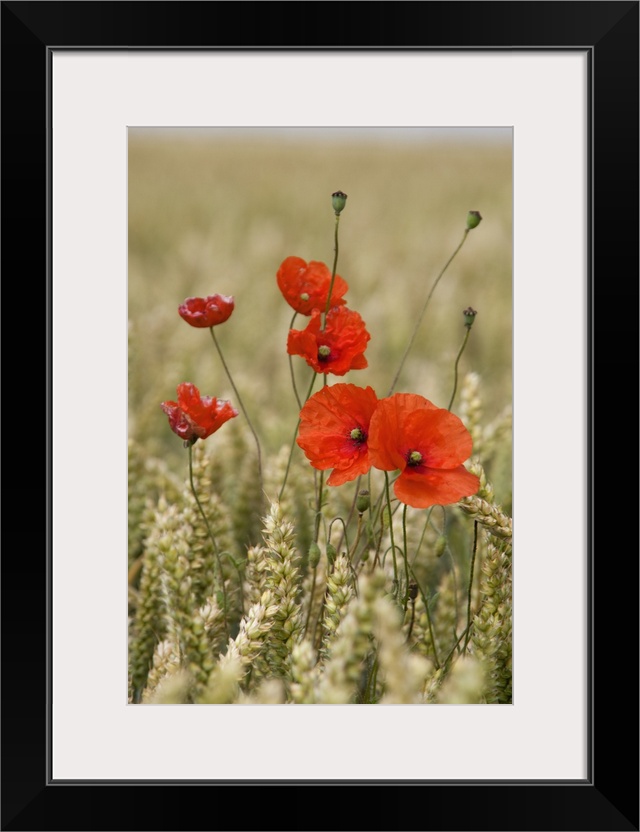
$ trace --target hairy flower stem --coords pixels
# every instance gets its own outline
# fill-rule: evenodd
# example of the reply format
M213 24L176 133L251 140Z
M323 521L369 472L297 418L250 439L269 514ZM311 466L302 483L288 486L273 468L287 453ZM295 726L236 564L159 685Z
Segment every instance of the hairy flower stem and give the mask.
M330 308L331 296L335 280L339 250L338 241L338 231L340 215L336 214L335 220L334 237L334 259L331 280L322 322L322 330L324 330L326 325L326 318Z
M461 241L436 278L427 297L423 307L417 320L411 337L390 388L386 396L391 396L394 390L406 360L415 340L421 323L432 296L437 285L448 267L462 247L466 239L470 229L466 227Z
M189 476L191 489L196 503L207 529L218 565L220 576L221 589L223 597L224 619L228 637L229 634L227 616L228 610L226 590L223 569L219 549L209 523L208 519L199 499L195 486L193 476L193 460L192 445L190 442L188 447L189 455Z
M403 613L406 613L409 596L409 565L408 558L407 535L406 521L407 509L407 504L404 504L402 518L403 540L403 550L405 569L405 590L403 602Z
M467 615L467 625L463 651L461 652L465 653L469 642L471 627L471 614L472 592L475 562L477 551L478 527L478 521L474 521L474 534L472 555L470 569L470 574L468 592Z
M398 580L398 575L396 553L394 541L393 524L393 518L390 498L388 473L385 470L385 490L388 513L389 513L389 529L393 562L393 566L395 593L397 593L399 587Z
M451 410L457 389L458 377L458 365L467 343L471 329L471 327L467 325L465 336L455 361L454 368L454 385L450 401L447 410L451 411Z
M288 477L294 449L301 419L298 418L294 432L284 478L278 497L278 502L281 502ZM310 384L305 398L305 402L310 397L317 375L314 370Z
M246 410L241 397L236 387L229 369L227 365L215 334L214 328L212 325L210 332L215 346L217 350L224 369L232 387L240 407L244 415L250 430L256 443L258 468L260 487L260 493L263 494L263 486L262 463L260 441Z

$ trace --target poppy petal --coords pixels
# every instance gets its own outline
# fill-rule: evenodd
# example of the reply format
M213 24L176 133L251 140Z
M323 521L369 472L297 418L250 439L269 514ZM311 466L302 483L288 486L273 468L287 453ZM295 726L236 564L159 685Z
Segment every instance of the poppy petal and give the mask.
M453 469L436 469L421 467L419 471L414 470L409 465L394 483L394 492L400 501L416 508L427 508L433 505L445 505L457 502L462 497L474 495L478 491L479 485L478 477L470 473L462 464Z
M277 273L277 280L278 286L284 297L291 307L301 314L310 315L314 309L325 311L327 303L327 297L331 283L331 273L326 264L318 261L312 261L308 263L301 258L294 256L290 256L285 259L280 266ZM343 295L348 291L348 285L340 276L336 274L331 293L330 307L346 304Z
M367 440L370 419L377 405L377 396L371 387L363 388L350 384L343 383L325 387L309 399L301 410L299 432L297 443L302 449L312 465L321 471L332 467L334 471L327 481L329 485L338 485L353 479L369 470L371 466L368 455ZM358 436L352 436L354 431L360 431Z

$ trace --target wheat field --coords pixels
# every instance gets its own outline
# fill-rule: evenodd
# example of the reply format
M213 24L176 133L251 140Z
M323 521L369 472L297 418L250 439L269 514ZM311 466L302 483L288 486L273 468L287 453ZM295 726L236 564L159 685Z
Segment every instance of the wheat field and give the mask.
M273 130L130 130L128 155L129 479L129 701L133 703L510 703L511 689L512 148L510 132L457 131ZM381 399L387 393L434 281L463 239L464 243L438 282L394 389L421 395L440 408L451 406L473 436L473 454L466 466L480 478L477 494L428 511L385 502L383 473L372 470L368 479L328 489L293 440L299 412L290 374L303 394L311 372L301 357L287 355L286 343L293 313L277 287L276 272L289 255L333 264L335 223L330 194L339 189L349 196L340 220L337 273L349 283L348 305L360 313L371 336L366 353L368 366L334 380L373 388ZM176 310L187 296L233 295L233 316L216 330L216 337L261 446L263 478L258 478L256 444L243 413L193 448L193 479L189 480L187 454L160 407L182 382L193 382L203 394L233 401L237 397L207 331L186 325ZM372 506L360 514L354 507L356 488L367 485ZM465 236L467 212L479 210L483 222ZM462 312L470 306L478 313L468 334Z

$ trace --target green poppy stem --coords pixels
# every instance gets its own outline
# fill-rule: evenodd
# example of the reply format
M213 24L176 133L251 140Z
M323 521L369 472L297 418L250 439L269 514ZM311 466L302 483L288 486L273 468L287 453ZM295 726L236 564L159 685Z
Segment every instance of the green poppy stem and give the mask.
M227 599L223 568L218 546L209 523L208 519L199 499L195 486L193 476L193 462L192 443L189 443L188 449L189 453L189 476L191 489L196 503L204 522L213 547L220 574L220 580L223 599L225 626L228 636L229 632L227 617L228 613Z
M394 581L397 593L398 585L398 577L396 553L394 541L393 524L389 487L389 479L387 471L384 472L385 478L385 490L387 506L389 517L389 528L393 563Z
M402 517L403 539L403 551L405 567L405 590L403 604L403 612L406 613L409 596L409 565L408 558L407 535L406 521L407 509L407 504L404 504Z
M415 340L421 323L435 289L448 267L462 247L466 239L470 229L466 228L461 241L436 278L427 297L423 307L417 320L411 337L389 390L386 396L391 396L394 390L406 360Z
M239 405L244 415L250 430L254 438L256 444L258 469L261 495L263 492L263 478L262 471L261 448L258 436L249 417L225 360L214 331L214 327L212 325L210 332L215 346L217 350L224 369L235 394Z
M338 239L338 231L340 215L336 213L334 232L334 259L330 284L325 308L322 321L322 330L324 330L326 325L326 318L330 308L331 296L335 280L339 250Z
M302 409L302 405L297 388L294 371L293 364L293 356L290 354L288 354L288 358L291 377L293 390L300 411ZM295 311L288 329L293 329L293 326L298 313Z
M282 498L288 477L294 449L301 419L298 418L294 432L287 464L284 478L278 497L278 502L280 502ZM314 370L311 380L305 399L305 403L311 394L317 375Z
M470 335L471 327L468 326L461 346L455 361L454 370L454 385L451 397L447 410L451 412L451 410L457 389L458 377L458 365L465 348Z

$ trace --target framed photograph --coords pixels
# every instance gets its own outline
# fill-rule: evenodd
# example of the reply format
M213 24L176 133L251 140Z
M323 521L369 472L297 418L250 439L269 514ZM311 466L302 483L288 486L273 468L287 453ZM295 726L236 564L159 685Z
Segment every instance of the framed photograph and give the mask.
M47 424L43 546L5 548L3 829L352 828L638 830L637 557L628 557L624 501L610 499L612 483L628 483L626 442L611 453L612 429L621 434L629 422L626 367L637 346L638 256L638 2L315 3L6 3L2 3L5 273L44 277ZM21 495L23 526L32 525L34 477L21 454L10 496ZM135 790L169 786L168 801ZM340 429L351 437L338 447L327 432ZM351 801L321 805L346 787ZM14 384L24 388L25 347Z

